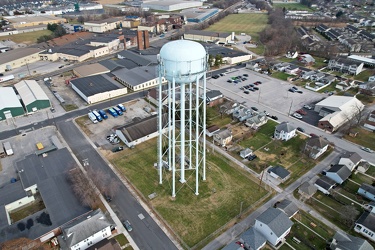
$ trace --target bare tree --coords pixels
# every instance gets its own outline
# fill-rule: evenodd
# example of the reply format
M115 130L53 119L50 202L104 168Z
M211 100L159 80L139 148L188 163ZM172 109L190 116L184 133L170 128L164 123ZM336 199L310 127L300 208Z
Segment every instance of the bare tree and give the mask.
M364 106L362 103L358 102L354 103L356 104L351 105L351 107L345 112L344 110L341 115L344 120L345 118L346 124L346 131L348 134L351 130L352 129L360 125L361 121L362 122L366 115L364 111Z
M357 217L360 213L354 206L350 205L347 205L343 207L340 212L340 217L342 221L346 226L351 227L355 221Z
M91 167L88 171L88 175L93 182L102 194L105 195L112 197L116 194L119 189L120 185L119 182L110 177L110 175L101 170L97 169L98 170L93 170Z
M91 207L92 209L96 209L99 205L100 204L100 200L94 188L91 184L89 180L80 169L76 168L70 170L67 177L68 179L71 183L73 191L82 204Z

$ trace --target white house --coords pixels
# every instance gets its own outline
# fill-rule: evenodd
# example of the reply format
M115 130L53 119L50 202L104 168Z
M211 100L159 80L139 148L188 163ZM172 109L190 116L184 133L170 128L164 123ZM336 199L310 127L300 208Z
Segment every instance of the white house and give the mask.
M113 225L105 215L100 209L99 209L89 213L89 214L62 226L61 228L63 236L60 242L62 249L79 250L84 250L97 243L111 236L111 228Z
M262 113L262 112L258 114L247 119L245 123L245 126L249 127L253 129L257 129L263 125L267 123L268 119L268 118L265 113Z
M358 233L369 239L374 242L375 242L375 215L374 213L365 211L356 222L355 225L354 230Z
M375 187L365 183L362 183L362 184L358 190L357 193L366 198L372 201L375 201Z
M343 165L335 164L337 165L333 165L330 169L326 171L326 176L337 183L337 184L341 184L346 180L348 179L351 174L351 171L344 165Z
M240 151L240 153L239 153L241 157L242 158L244 159L251 155L252 155L253 151L249 148L247 148L245 149Z
M296 128L291 125L287 122L282 122L275 127L274 136L275 139L283 140L287 141L292 138L296 135Z
M327 151L329 143L327 140L322 137L317 137L316 136L309 138L306 143L304 150L311 158L316 159L325 152Z
M229 143L232 141L232 134L230 130L226 129L218 132L213 135L214 141L220 145L220 146L224 147Z
M274 246L277 246L289 233L293 224L293 223L288 217L285 213L278 209L271 207L264 212L259 216L256 219L255 223L254 228L259 232L266 238L268 242Z
M341 157L338 164L341 165L345 165L351 171L361 162L362 158L358 153L354 152L345 152Z

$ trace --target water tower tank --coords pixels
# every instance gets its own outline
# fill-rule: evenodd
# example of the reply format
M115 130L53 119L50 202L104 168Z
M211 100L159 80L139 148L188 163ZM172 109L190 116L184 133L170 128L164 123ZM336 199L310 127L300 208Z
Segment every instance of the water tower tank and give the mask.
M185 40L176 40L166 44L161 48L159 57L160 63L160 69L162 73L167 80L171 82L175 79L175 82L179 84L194 82L202 77L207 68L207 56L205 48L199 43L191 41Z

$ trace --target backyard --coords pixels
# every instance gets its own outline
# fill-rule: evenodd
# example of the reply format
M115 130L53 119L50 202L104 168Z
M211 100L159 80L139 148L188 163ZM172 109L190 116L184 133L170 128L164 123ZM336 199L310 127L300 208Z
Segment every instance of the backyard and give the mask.
M259 36L258 33L265 28L267 24L268 18L267 14L231 14L207 28L206 31L225 32L232 33L230 32L235 32L236 34L245 33L251 36L253 40L258 40Z
M352 130L354 131L352 132L358 132L357 136L353 137L349 136L350 135L345 135L344 138L345 139L359 145L370 148L373 150L375 150L375 143L374 145L375 137L375 133L372 132L361 128L356 128Z
M171 196L171 187L170 172L166 171L164 175L164 180L161 186L158 181L158 172L154 165L157 160L157 154L156 139L152 139L135 147L134 149L125 150L115 156L111 163L117 168L119 172L126 176L141 194L169 225L176 234L184 241L187 246L192 247L198 244L203 240L212 240L213 235L206 239L209 236L219 228L225 229L237 222L237 217L242 212L245 214L255 209L266 197L267 192L264 189L259 187L255 179L254 179L233 163L221 155L211 152L207 156L207 181L200 181L199 194L197 197L194 193L195 181L195 174L194 170L187 171L186 176L187 182L183 184L177 181L176 186L177 193L174 199ZM155 192L157 197L151 200L145 197Z

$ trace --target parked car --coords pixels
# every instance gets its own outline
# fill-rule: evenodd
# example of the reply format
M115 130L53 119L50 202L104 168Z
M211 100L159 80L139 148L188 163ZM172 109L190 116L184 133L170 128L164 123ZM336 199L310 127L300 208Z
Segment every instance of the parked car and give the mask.
M292 89L294 89L296 91L299 89L295 86L293 86Z
M128 220L126 220L122 222L127 231L130 232L133 230L131 224Z
M232 80L227 80L228 83L232 83Z
M297 113L293 113L292 116L298 119L302 119L303 117L303 116Z
M260 89L257 87L253 87L253 89L258 90Z
M243 74L243 76L248 77L250 75L246 74Z
M255 92L255 89L253 87L249 87L251 88L247 89L253 92Z
M295 89L291 88L289 89L288 90L288 91L294 93L295 91Z
M303 91L299 90L296 90L297 93L303 94Z
M212 76L212 78L216 79L220 77L220 75L216 75Z
M249 158L246 158L250 161L251 161L257 158L258 157L254 154L251 155L247 157Z
M251 107L252 110L257 111L258 111L258 108L256 107Z
M369 148L365 147L359 147L364 151L365 151L369 153L373 153L374 151Z
M307 115L307 112L305 110L301 109L297 110L296 112L302 115Z
M304 105L303 108L310 110L312 110L312 106L308 105Z
M262 82L260 81L256 81L257 84L262 84Z
M250 92L248 90L244 90L244 92L245 94L249 94Z
M107 195L104 195L104 197L107 202L111 202L112 200L111 196Z
M274 120L278 120L278 117L274 115L273 115L270 117Z
M313 133L310 133L310 136L313 137L317 137L319 136Z
M301 132L305 132L305 130L303 128L299 127L297 127L297 130Z

